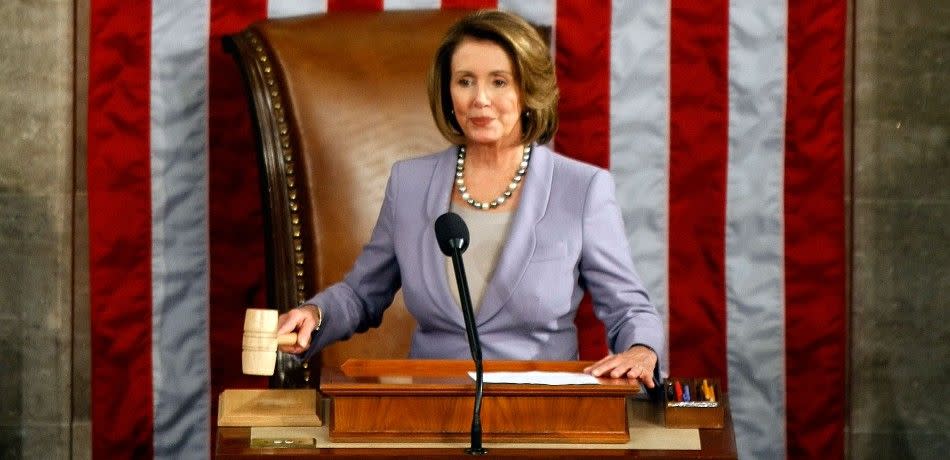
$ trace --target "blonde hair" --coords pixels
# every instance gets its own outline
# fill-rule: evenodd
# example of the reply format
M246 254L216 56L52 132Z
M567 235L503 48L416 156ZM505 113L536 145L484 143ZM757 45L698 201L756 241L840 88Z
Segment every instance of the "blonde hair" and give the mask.
M450 28L437 51L428 76L428 94L430 106L436 125L445 138L455 144L465 144L465 137L452 111L453 107L450 90L452 57L460 43L466 38L491 41L505 50L512 62L524 109L521 117L522 129L521 143L528 144L536 141L543 144L549 142L556 133L558 125L557 107L559 95L554 67L546 44L533 26L518 16L507 12L483 10L466 16Z

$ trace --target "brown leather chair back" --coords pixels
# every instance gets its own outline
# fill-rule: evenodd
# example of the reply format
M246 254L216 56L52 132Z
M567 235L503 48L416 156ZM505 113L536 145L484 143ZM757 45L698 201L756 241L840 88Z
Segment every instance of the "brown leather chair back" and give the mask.
M426 92L426 75L434 53L446 30L466 11L428 11L424 12L341 13L262 21L225 41L244 71L258 130L268 242L269 301L273 307L285 312L346 275L369 236L377 217L391 165L400 159L441 149L447 146L431 119ZM321 354L322 366L337 366L349 357L376 358L406 358L414 321L406 310L400 294L386 313L381 327L326 348ZM309 369L302 369L285 356L279 361L277 386L294 386L311 379Z

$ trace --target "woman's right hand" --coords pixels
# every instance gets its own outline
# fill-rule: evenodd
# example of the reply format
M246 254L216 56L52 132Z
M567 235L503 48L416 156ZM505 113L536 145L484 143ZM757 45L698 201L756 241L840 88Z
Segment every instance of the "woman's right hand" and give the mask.
M283 352L298 354L302 353L309 348L312 333L320 323L322 312L317 306L311 305L303 305L287 312L279 316L277 335L293 332L297 332L297 342L290 345L280 345L279 350Z

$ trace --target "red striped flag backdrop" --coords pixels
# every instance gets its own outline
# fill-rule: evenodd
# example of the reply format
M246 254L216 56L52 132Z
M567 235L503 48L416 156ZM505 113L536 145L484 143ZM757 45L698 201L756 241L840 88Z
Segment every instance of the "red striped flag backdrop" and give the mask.
M662 365L672 375L727 376L739 450L742 458L834 458L843 456L845 367L843 83L846 1L720 0L583 1L579 0L156 0L140 2L91 0L88 165L92 315L93 450L96 458L198 458L210 456L211 401L224 387L262 385L238 373L241 310L264 301L262 223L251 123L237 68L221 48L219 39L263 18L352 9L370 10L499 7L553 27L556 65L562 91L561 128L554 144L559 151L613 170L636 265L668 325L669 351ZM582 358L598 358L604 351L601 331L582 336ZM587 313L577 320L586 325L593 318Z

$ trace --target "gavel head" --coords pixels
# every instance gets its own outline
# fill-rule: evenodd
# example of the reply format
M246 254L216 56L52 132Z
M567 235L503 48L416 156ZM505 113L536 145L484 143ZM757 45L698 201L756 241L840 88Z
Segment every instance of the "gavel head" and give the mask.
M252 375L270 376L274 374L276 362L276 354L278 345L277 332L278 314L276 310L249 308L246 312L244 324L242 347L242 373Z

